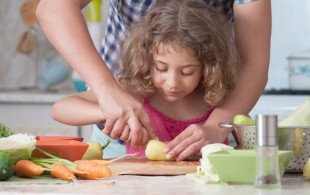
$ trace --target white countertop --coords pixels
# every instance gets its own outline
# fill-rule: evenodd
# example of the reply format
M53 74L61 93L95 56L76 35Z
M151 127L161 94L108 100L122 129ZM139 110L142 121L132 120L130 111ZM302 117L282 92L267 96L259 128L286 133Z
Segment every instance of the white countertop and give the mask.
M246 185L210 184L206 184L198 182L195 180L186 176L150 176L120 175L117 176L95 180L80 180L76 183L62 184L44 184L12 185L8 184L4 185L0 185L0 194L78 194L115 194L120 195L124 194L129 195L162 194L160 195L171 194L175 194L179 195L184 194L197 194L238 195L242 194L261 195L275 195L310 194L310 181L306 181L304 177L300 175L285 175L281 180L282 185L281 188L275 189L261 189L257 188L253 185Z
M48 91L28 90L11 90L7 91L0 91L0 103L32 103L37 104L35 103L42 104L52 104L54 103L60 99L65 97L71 94L76 93L76 91L69 90L67 91Z

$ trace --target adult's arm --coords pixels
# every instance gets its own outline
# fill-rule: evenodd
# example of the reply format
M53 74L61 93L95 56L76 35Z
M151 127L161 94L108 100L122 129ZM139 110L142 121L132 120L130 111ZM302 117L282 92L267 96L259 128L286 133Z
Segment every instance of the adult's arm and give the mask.
M93 90L98 100L99 104L106 119L106 125L103 131L108 135L114 132L121 133L127 123L133 133L132 142L132 146L144 145L141 141L142 137L142 131L146 131L150 138L155 138L155 134L152 128L151 122L147 114L140 103L127 93L120 88L110 71L101 57L98 53L90 37L81 9L88 4L91 0L41 0L37 9L36 14L40 24L46 36L53 45L66 60L79 74L84 80Z
M259 0L251 3L239 4L234 4L235 38L236 46L241 59L241 68L238 77L236 88L232 94L225 98L224 103L216 108L214 110L204 125L200 126L197 125L190 127L168 144L166 150L171 158L176 158L181 160L197 152L205 145L213 143L222 143L231 131L224 128L219 128L218 124L221 122L226 122L233 121L234 116L237 114L248 114L255 105L263 91L266 85L268 78L268 74L270 54L271 24L271 4L270 0Z
M237 81L236 88L232 94L226 98L224 103L220 106L216 108L205 124L212 126L220 131L227 131L227 130L218 128L218 122L233 121L233 117L237 114L248 114L255 105L263 92L268 80L268 75L270 56L271 24L271 0L259 0L251 3L234 4L235 37L235 41L238 53L240 56L241 66ZM219 142L231 132L226 132L225 136L219 136Z

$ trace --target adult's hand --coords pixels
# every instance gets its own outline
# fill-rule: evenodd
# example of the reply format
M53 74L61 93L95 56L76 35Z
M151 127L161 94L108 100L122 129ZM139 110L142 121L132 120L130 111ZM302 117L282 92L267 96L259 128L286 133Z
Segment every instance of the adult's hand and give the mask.
M129 94L117 87L113 88L107 89L102 94L98 94L98 98L99 104L103 112L104 118L106 118L105 125L103 132L108 135L109 135L114 139L118 138L130 143L134 147L141 146L145 145L149 138L153 140L156 136L153 130L151 121L147 113L144 109L141 103L139 102Z

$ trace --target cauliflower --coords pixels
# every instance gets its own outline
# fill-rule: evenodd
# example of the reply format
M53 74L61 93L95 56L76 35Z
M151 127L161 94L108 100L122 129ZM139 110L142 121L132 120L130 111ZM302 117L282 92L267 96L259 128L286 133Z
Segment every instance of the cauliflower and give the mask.
M8 137L0 138L0 150L1 150L6 153L11 157L13 163L15 164L17 161L25 159L29 159L31 158L32 152L35 148L36 146L36 142L37 142L34 136L29 136L25 134L17 133L19 134L14 134Z

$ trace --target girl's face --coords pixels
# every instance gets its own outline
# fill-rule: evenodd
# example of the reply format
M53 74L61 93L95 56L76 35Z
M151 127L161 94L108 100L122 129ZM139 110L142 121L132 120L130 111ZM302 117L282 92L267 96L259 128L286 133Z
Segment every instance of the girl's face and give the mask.
M158 51L153 57L154 59L154 63L151 70L152 74L152 81L154 85L157 89L160 94L168 101L176 101L181 99L190 94L195 90L199 83L201 79L202 75L202 66L201 62L196 59L193 54L193 50L184 49L180 47L172 47L168 45L164 45L160 44Z

